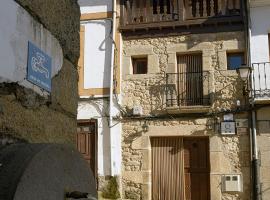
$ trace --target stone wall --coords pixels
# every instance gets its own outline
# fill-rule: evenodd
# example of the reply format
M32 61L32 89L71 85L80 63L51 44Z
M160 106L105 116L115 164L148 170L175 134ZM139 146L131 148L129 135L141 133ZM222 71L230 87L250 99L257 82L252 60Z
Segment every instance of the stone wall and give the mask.
M239 31L234 33L203 34L171 37L157 38L134 40L124 40L123 45L123 50L122 79L123 105L126 107L127 111L133 108L133 106L139 103L143 108L144 114L152 114L164 110L165 106L165 84L166 82L165 73L172 73L176 72L177 58L177 54L190 53L202 53L203 71L207 71L210 75L206 76L209 80L206 93L210 95L212 103L211 106L212 110L230 109L235 108L237 98L243 102L242 83L235 70L227 70L227 62L226 53L244 51L245 47L244 34ZM131 58L134 56L147 56L148 62L148 74L132 74L132 69Z
M188 136L192 137L201 136L209 137L210 143L210 162L211 170L210 175L211 199L219 200L236 199L246 200L250 199L250 171L249 138L247 132L242 135L238 135L227 137L220 135L219 122L223 120L223 113L236 111L236 100L240 100L243 105L244 101L242 90L242 83L235 70L227 70L227 65L226 52L244 51L245 47L244 35L241 31L232 33L224 33L191 35L157 38L123 40L122 88L122 105L126 110L126 114L131 114L134 105L141 105L143 109L143 114L153 119L134 119L126 118L123 123L122 138L123 163L122 170L122 178L123 198L132 199L151 199L151 150L150 137L161 136ZM167 113L165 97L165 72L176 72L177 60L177 55L184 53L202 52L203 68L204 71L209 71L209 79L206 92L210 95L210 104L208 110L213 115L204 117L204 113L201 113L201 117L183 115L176 117ZM223 174L241 174L244 181L243 192L237 193L226 193L222 192L221 183L221 178ZM132 69L131 58L134 56L147 56L148 60L148 74L132 74ZM234 118L248 118L247 113L243 112L240 114L234 114ZM145 122L149 127L149 131L144 132L142 128ZM157 119L158 114L167 115L167 118ZM176 109L176 114L180 109Z
M52 91L50 96L40 96L32 90L23 87L16 83L1 83L0 88L0 130L7 133L13 137L19 138L28 142L50 142L75 144L76 123L77 105L78 96L77 93L77 62L79 55L79 41L80 11L76 1L70 0L52 1L48 0L44 1L31 1L18 0L17 2L25 8L35 19L44 25L60 42L64 55L63 65L60 71L52 80Z

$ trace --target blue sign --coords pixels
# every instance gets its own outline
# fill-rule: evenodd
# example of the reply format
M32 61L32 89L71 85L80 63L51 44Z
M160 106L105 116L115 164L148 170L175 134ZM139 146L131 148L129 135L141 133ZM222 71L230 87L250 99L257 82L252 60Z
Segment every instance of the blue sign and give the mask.
M28 53L27 74L27 80L49 92L51 92L51 74L52 62L52 58L45 53L32 43L29 40L28 45Z

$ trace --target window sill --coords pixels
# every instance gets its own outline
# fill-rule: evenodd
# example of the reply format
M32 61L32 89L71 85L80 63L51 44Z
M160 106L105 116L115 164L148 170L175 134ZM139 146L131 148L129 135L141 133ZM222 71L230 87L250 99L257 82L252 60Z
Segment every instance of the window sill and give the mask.
M190 113L206 113L210 112L210 107L211 109L210 105L208 106L180 106L182 107L177 106L171 107L167 107L166 109L169 114L173 114Z

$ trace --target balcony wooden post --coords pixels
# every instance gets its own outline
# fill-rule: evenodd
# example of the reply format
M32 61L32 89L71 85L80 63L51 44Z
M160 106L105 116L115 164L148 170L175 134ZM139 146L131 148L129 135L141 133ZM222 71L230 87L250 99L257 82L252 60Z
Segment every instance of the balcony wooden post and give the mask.
M236 0L236 9L242 10L241 9L241 1L240 0Z
M220 15L225 15L226 14L227 0L219 0L219 5Z
M133 1L132 4L131 11L132 21L130 22L134 23L138 23L138 19L136 18L138 18L137 7L137 1Z
M160 11L160 1L162 0L157 0L157 7L156 5L157 9L156 7L157 11L156 17L157 16L156 20L160 21L161 20Z
M123 26L127 24L126 19L127 19L126 10L125 6L124 1L121 0L122 5L121 3L120 6L120 11L121 21L120 19L121 26Z
M145 17L144 13L146 12L144 12L145 6L145 0L139 0L138 4L139 2L138 11L138 16L139 22L138 20L139 24L141 22L145 22Z
M208 15L207 8L207 4L206 0L204 0L202 1L203 5L202 4L203 12L203 17L207 17ZM211 10L211 7L210 8Z
M192 16L192 2L189 0L184 0L185 2L185 18L191 18Z
M151 0L146 0L146 10L145 8L146 12L146 15L145 13L146 20L144 21L148 22L151 22L152 21L153 13L153 6L151 6Z
M214 16L215 14L215 9L214 0L210 0L210 16Z
M195 6L196 10L195 13L195 17L200 17L200 4L199 0L196 0L196 5Z
M228 10L232 10L234 6L234 1L236 0L227 0L227 8Z
M130 0L127 0L126 3L126 10L128 14L126 16L127 22L128 24L133 23L133 19L132 21L133 16L131 8Z
M179 21L184 21L185 19L184 15L185 11L184 6L184 0L178 0L178 14L179 18L178 16ZM176 0L176 4L177 6L177 2Z

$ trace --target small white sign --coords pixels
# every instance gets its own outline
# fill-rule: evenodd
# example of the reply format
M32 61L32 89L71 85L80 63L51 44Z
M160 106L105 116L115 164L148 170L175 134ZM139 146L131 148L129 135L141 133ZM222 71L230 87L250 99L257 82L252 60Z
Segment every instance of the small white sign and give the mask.
M235 132L236 127L235 126L235 122L221 122L221 134L224 135L233 135L237 134Z
M236 127L239 128L248 128L248 119L237 119L235 120L236 124Z
M225 114L224 117L224 121L233 121L234 119L234 115L230 113L231 114Z

